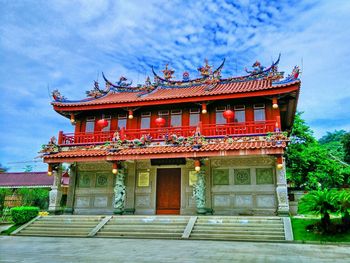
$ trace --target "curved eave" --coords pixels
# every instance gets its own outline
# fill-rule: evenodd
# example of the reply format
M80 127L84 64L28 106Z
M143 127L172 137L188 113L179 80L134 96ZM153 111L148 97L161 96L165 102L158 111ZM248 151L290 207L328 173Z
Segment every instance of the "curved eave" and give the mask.
M117 108L134 107L146 106L159 105L163 105L175 103L187 103L192 102L211 101L229 99L247 98L265 96L275 96L292 92L299 91L300 87L300 79L292 82L279 85L273 85L273 87L265 90L259 90L246 92L218 94L212 94L200 95L185 97L173 97L157 99L152 99L136 101L126 101L122 102L114 101L109 101L101 103L97 101L93 104L84 105L84 104L73 105L57 104L53 104L55 110L59 112L72 112L77 111L96 110Z

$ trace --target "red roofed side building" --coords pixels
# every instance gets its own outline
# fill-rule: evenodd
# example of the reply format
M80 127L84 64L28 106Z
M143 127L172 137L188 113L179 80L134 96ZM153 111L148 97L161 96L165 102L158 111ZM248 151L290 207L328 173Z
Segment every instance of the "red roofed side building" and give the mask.
M5 203L0 205L0 206L10 206L10 207L22 205L21 201L21 197L17 195L17 189L26 188L31 188L29 189L38 188L43 188L50 189L53 185L55 178L47 175L47 172L8 172L4 173L0 173L0 189L11 189L11 195L5 197ZM69 176L68 172L63 172L61 180L61 188L62 196L65 200L68 191L69 181Z
M283 155L288 142L288 135L292 127L300 88L299 70L296 66L290 75L283 77L283 73L277 70L279 59L266 69L258 63L245 76L224 78L220 75L225 62L213 69L208 63L199 68L199 77L192 79L186 71L182 80L173 80L173 71L166 66L161 77L152 67L154 82L147 78L145 84L135 86L123 76L116 83L103 75L105 87L95 82L93 89L87 92L87 98L79 101L68 100L55 89L52 103L54 110L71 121L75 131L70 133L60 131L57 140L53 138L42 148L43 161L49 164L49 170L59 182L61 177L59 169L61 163L70 163L72 173L68 192L67 211L77 214L113 213L158 214L199 214L211 213L222 215L265 215L288 214L289 210ZM51 192L50 206L51 210L59 209L60 186Z

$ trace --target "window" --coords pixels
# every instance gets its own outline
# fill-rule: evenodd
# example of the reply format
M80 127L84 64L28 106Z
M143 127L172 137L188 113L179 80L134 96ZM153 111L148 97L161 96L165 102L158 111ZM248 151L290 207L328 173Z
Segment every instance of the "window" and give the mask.
M217 107L216 110L216 124L226 124L226 120L223 116L223 112L227 109L226 108L225 106L220 106L222 107Z
M151 113L149 112L143 112L145 113L141 113L141 129L149 129L150 127L151 117Z
M245 106L243 105L238 105L234 107L235 118L235 122L245 122Z
M254 104L254 121L265 121L265 105L263 104Z
M127 118L126 114L118 114L118 129L126 128Z
M188 125L193 126L198 126L198 124L200 120L200 109L190 109L190 124Z
M171 126L174 127L178 127L182 126L182 111L180 110L171 110Z
M86 122L86 126L85 131L86 133L90 133L94 132L95 124L95 118L93 117L88 117Z
M103 119L107 120L108 123L109 124L100 131L104 132L108 132L110 131L111 121L111 116L109 115L107 115L103 117L105 118Z
M163 126L168 127L169 125L169 111L167 110L163 110L158 112L158 116L164 119L165 119L165 125Z

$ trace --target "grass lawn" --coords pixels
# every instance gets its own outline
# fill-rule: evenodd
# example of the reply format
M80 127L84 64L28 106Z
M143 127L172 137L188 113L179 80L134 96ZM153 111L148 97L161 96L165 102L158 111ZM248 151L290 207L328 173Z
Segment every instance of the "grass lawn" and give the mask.
M350 242L350 232L344 234L328 235L323 235L314 233L310 231L307 231L306 228L308 225L313 224L319 221L318 219L311 219L295 218L291 218L292 222L293 232L294 236L294 240L307 241L311 241L332 242Z
M22 225L13 225L8 229L6 230L1 232L0 235L9 235L14 231Z

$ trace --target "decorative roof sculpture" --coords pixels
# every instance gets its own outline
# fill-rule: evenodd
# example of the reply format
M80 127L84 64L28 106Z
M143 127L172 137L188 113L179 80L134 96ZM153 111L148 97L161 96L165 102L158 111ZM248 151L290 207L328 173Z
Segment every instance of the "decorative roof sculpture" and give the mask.
M222 78L221 71L225 63L225 58L219 66L214 71L206 59L204 66L199 67L198 70L201 76L198 78L190 79L188 72L184 72L182 80L177 80L173 79L174 70L169 68L168 64L164 65L166 69L162 70L164 77L159 76L151 66L151 68L154 78L153 84L148 76L144 84L140 84L136 86L132 86L132 81L128 81L127 77L121 76L118 81L114 83L106 78L106 77L102 71L102 76L106 84L106 88L103 90L99 87L99 83L95 80L93 89L86 92L88 98L78 101L67 100L58 90L53 90L52 95L55 103L73 103L85 102L98 99L112 93L137 93L135 97L142 97L162 89L168 89L187 88L199 86L204 86L206 92L210 92L216 88L220 84L238 83L259 80L270 80L273 87L274 86L292 82L298 79L300 69L296 66L293 70L293 72L284 79L283 78L284 73L277 70L280 59L280 54L278 58L270 67L263 67L260 62L256 61L252 66L252 70L244 69L248 74L246 75L235 77Z

